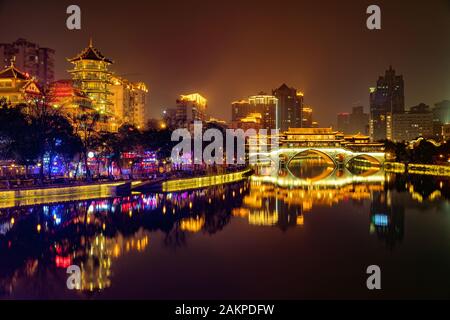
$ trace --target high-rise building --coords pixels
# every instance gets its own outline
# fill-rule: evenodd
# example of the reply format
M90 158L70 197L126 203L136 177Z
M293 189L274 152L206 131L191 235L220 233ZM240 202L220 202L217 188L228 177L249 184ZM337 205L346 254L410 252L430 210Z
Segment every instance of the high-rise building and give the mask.
M1 67L8 65L11 60L15 60L15 65L23 72L27 73L36 78L36 79L41 86L46 86L54 81L54 62L55 50L48 48L42 48L37 44L28 41L24 39L19 39L14 42L7 44L6 43L0 44L0 63L2 63Z
M148 90L145 84L141 82L134 83L129 81L126 79L116 76L112 76L111 79L112 84L108 86L108 90L112 92L112 104L113 102L112 111L121 124L125 123L134 125L139 129L143 129L146 125L146 114L145 114Z
M337 116L337 130L343 133L348 133L351 131L349 130L350 124L350 114L347 112L343 112L345 113L339 113Z
M251 113L246 116L247 117L240 118L240 119L236 121L232 121L231 126L231 128L236 129L243 129L244 131L250 129L260 130L262 127L262 115L259 113Z
M243 99L245 100L241 100L233 102L232 103L232 122L234 122L238 121L242 118L246 117L250 114L256 112L256 110L254 110L254 106L249 103L248 99Z
M368 135L369 131L369 115L368 113L364 113L364 107L362 106L357 106L352 108L352 113L350 114L349 125L349 133L351 134L355 134L360 133L366 135Z
M278 116L278 100L275 96L266 94L262 92L257 95L251 96L247 99L236 101L232 103L232 123L238 123L242 119L248 118L246 119L254 118L255 114L261 114L260 127L261 128L270 130L278 128L277 122Z
M433 114L428 106L422 103L418 105L410 108L409 112L401 113L396 113L392 115L393 133L392 140L397 142L410 141L419 138L417 137L432 138L433 136Z
M352 113L339 113L337 116L337 127L338 131L348 134L358 134L358 133L366 135L368 134L369 120L369 114L364 113L364 107L362 106L352 107Z
M450 123L450 101L448 100L443 100L443 101L436 103L435 106L432 111L433 113L433 126L434 138L438 139L439 141L442 137L443 127L446 124Z
M392 134L393 130L392 125L392 114L404 113L404 83L402 75L396 75L395 70L390 66L384 76L380 76L375 87L370 89L370 137L374 140L392 139Z
M38 60L39 64L38 70L37 77L41 84L47 86L54 81L55 75L54 66L54 62L55 50L48 48L39 48L38 52L39 56Z
M0 72L0 98L5 98L7 102L14 106L15 105L23 103L27 103L31 98L39 97L42 93L33 77L15 67L13 60L11 60L11 64Z
M254 96L250 96L248 100L250 105L252 106L251 108L255 110L254 112L262 114L262 128L270 130L278 128L278 99L274 96L270 95L266 95L266 94L262 92L259 94Z
M302 110L302 122L301 127L306 128L312 128L313 122L313 109L310 107L305 105Z
M111 96L112 94L109 88L112 84L111 77L111 72L107 69L114 62L101 54L100 51L93 47L92 41L91 39L89 46L76 56L73 58L67 60L73 64L73 69L68 71L71 75L74 82L74 86L86 93L93 103L94 108L101 114L109 116L113 116L113 104L111 100Z
M301 114L304 100L303 93L292 87L288 87L286 84L282 84L279 88L272 91L273 96L275 96L278 100L278 128L282 131L287 131L291 127L301 127L302 123L301 122L302 117Z
M163 116L162 116L165 126L171 130L175 130L176 129L179 127L176 116L177 114L177 109L175 108L168 108L163 111Z
M192 93L194 94L182 95L177 99L176 116L176 120L178 124L182 127L188 127L195 121L201 121L203 122L207 120L207 99L198 93Z

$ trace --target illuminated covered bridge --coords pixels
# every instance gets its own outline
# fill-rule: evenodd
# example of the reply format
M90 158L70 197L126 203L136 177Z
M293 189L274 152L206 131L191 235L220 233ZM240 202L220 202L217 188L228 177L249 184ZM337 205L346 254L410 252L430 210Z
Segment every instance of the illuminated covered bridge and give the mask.
M342 133L332 130L332 128L290 128L289 130L280 135L280 143L279 148L273 148L267 153L271 160L278 160L281 165L288 165L296 159L307 157L317 157L333 166L347 165L353 160L360 160L368 165L379 166L383 166L385 158L384 144L380 143L371 143L369 137L359 134L350 136L346 136ZM261 151L257 153L263 154Z

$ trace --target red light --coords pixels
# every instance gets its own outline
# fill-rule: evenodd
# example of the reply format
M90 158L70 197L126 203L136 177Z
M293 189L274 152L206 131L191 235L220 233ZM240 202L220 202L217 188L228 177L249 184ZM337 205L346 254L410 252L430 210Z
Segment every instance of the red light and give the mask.
M55 260L56 266L56 267L61 268L67 269L71 264L72 266L72 259L69 255L68 257L56 256Z

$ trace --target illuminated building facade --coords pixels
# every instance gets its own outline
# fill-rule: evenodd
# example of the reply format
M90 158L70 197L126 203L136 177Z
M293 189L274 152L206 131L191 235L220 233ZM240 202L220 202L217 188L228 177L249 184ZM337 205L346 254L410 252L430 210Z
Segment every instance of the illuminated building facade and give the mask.
M55 50L48 48L43 48L36 44L23 39L19 39L14 42L9 44L0 44L0 63L7 66L11 60L15 60L15 64L20 70L33 76L38 81L39 85L45 86L54 81L54 60Z
M312 108L308 106L304 106L302 109L302 122L301 127L304 128L312 128L313 124L313 110Z
M273 96L275 96L278 100L278 127L281 131L285 131L292 127L302 127L302 115L301 115L303 106L304 96L302 92L297 91L297 89L289 87L285 84L282 84L280 87L272 91Z
M397 142L410 141L419 138L417 137L432 138L433 136L433 114L427 105L422 103L418 105L411 108L409 112L401 113L392 115L393 131L392 140Z
M262 117L261 113L250 113L245 117L238 119L240 120L234 121L232 122L231 127L234 129L241 129L245 131L249 129L254 129L258 131L258 130L262 128Z
M192 93L194 94L181 95L177 101L176 114L176 120L179 126L183 127L187 127L195 121L201 121L203 122L207 120L207 100L202 96L198 93Z
M70 119L75 119L79 116L87 112L95 112L92 105L92 100L82 91L76 88L73 84L73 80L58 80L58 81L51 83L48 87L46 94L48 98L48 102L52 107L60 109L64 113L68 115Z
M73 58L67 60L73 64L73 69L68 71L71 73L74 84L74 86L87 94L87 95L92 101L95 110L103 115L112 116L113 114L113 104L111 100L111 96L112 94L109 88L112 83L111 80L111 73L108 69L113 62L104 56L95 48L93 46L91 41L88 47L76 56Z
M278 128L278 100L275 96L271 95L267 95L261 92L257 95L251 96L247 99L242 100L238 101L232 103L232 122L236 124L242 120L240 119L248 118L258 113L261 115L261 128L270 130Z
M254 106L250 105L249 101L245 99L244 100L240 100L238 101L232 102L232 122L236 122L243 118L247 117L250 113L253 113L258 111L254 109Z
M146 125L146 116L145 112L146 108L148 90L145 84L141 82L133 83L123 78L112 75L111 80L112 84L108 86L108 90L112 93L112 102L113 104L111 110L120 123L125 123L134 125L139 129L143 129Z
M340 132L331 130L333 128L291 128L285 132L281 141L282 144L288 147L304 147L302 146L311 147L339 147L342 140L343 142L344 135Z
M42 93L38 86L36 80L26 73L21 71L15 67L13 59L11 60L11 64L0 72L0 98L4 97L9 104L14 105L23 103L27 103L31 98L39 97Z
M369 136L359 134L355 135L345 135L341 132L335 131L331 128L291 128L281 136L280 141L282 147L291 148L307 147L308 148L318 148L322 147L329 148L344 148L351 149L355 151L370 152L384 152L384 144L380 143L372 143Z
M278 100L276 97L262 93L258 94L260 95L250 96L248 100L250 104L255 110L259 110L262 115L262 127L266 129L278 129L277 123L278 124L277 118L278 114Z
M404 83L402 75L396 75L395 70L390 66L384 76L380 76L375 87L370 89L370 135L373 140L377 140L392 139L393 130L392 125L392 114L404 113Z
M266 129L277 129L278 120L278 100L275 96L271 95L267 95L263 93L258 94L260 95L250 96L248 100L253 109L262 114L262 127Z

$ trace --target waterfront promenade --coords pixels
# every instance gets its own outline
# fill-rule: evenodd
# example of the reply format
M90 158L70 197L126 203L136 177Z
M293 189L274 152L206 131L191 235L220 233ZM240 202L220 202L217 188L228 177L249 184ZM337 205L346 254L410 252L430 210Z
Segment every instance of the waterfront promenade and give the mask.
M148 191L165 192L170 192L195 189L240 181L251 175L252 169L245 169L234 172L204 176L185 177L181 178L179 176L161 177L154 179L126 180L111 182L80 183L76 184L39 187L40 186L18 188L5 190L0 190L0 208L8 208L20 206L28 206L40 204L96 199L127 195L133 192L144 192Z

